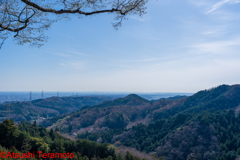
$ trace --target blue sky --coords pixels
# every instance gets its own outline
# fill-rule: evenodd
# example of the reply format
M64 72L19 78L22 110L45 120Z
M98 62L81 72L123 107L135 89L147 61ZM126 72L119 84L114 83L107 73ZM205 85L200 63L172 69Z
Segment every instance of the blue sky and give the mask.
M0 91L78 91L135 92L195 92L223 84L239 84L240 76L240 0L151 0L147 5L147 14L142 17L134 16L130 16L117 31L112 26L114 16L110 14L97 15L80 19L73 16L71 21L62 20L52 25L51 29L44 33L51 38L40 48L32 48L27 45L21 46L17 45L11 38L7 39L3 47L0 51Z

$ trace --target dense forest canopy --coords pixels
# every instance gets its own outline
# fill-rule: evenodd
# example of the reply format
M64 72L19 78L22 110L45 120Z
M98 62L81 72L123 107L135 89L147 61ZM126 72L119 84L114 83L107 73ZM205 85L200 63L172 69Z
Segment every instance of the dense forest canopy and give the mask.
M161 112L155 112L153 119L155 121L147 125L139 124L128 129L110 129L109 131L91 132L87 132L83 134L79 134L77 138L83 138L95 141L107 142L116 145L122 145L135 148L140 151L143 151L148 153L155 152L159 157L163 157L168 160L173 160L177 159L182 160L189 159L210 160L214 159L219 160L229 159L234 160L238 157L240 148L239 147L238 142L240 138L240 130L239 126L240 122L239 110L240 98L240 89L239 85L231 86L223 85L212 89L201 91L189 97L178 107L174 108L170 108Z
M48 130L44 127L38 127L36 121L32 124L23 120L19 125L15 125L13 120L6 120L0 124L0 151L5 151L6 153L10 152L11 153L29 153L27 152L33 153L38 151L42 151L44 153L74 153L74 160L87 160L95 157L99 160L105 158L111 159L128 160L132 159L137 160L141 160L141 158L133 156L128 152L125 157L123 155L115 153L115 147L109 144L104 143L100 144L92 141L79 139L77 141L73 141L61 136L57 132L52 130ZM39 157L37 156L34 158L39 159ZM60 159L67 159L65 158L57 158ZM0 158L1 159L7 159L5 158Z

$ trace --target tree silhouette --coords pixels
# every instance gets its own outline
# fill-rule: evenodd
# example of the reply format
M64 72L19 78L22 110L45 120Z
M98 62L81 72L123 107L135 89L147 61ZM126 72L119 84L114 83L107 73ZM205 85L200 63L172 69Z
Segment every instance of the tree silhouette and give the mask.
M38 46L39 48L48 37L44 35L44 31L48 30L53 23L64 18L71 19L69 15L73 14L78 16L80 18L93 15L107 13L114 13L116 22L112 25L117 28L122 25L122 20L125 19L129 15L137 15L142 16L145 12L145 5L148 0L104 0L106 1L98 0L49 0L45 1L39 0L0 0L0 39L2 39L2 43L0 44L0 48L8 37L12 35L17 43L21 45L28 43L33 46ZM55 17L51 19L49 15L55 15Z

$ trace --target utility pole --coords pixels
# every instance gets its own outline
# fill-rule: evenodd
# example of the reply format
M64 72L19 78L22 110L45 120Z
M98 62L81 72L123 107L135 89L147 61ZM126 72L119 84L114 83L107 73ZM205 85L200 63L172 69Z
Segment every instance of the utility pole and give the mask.
M42 91L42 100L43 98L43 89Z
M32 92L30 90L30 102L32 99Z
M57 92L57 97L59 97L59 92Z

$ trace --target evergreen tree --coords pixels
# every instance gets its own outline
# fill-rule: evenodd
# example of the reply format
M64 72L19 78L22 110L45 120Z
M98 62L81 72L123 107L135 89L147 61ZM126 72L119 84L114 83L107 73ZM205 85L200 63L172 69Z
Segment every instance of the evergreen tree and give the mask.
M22 141L21 151L22 153L26 153L31 150L32 147L31 146L30 142L28 138L24 138L23 143Z
M59 127L56 127L55 129L56 133L58 131L60 131Z
M38 127L36 120L35 120L33 124L34 129L35 128L39 128Z

